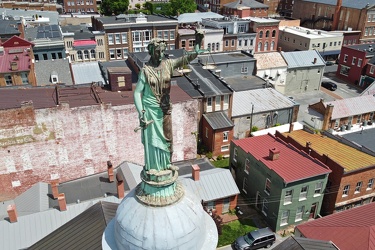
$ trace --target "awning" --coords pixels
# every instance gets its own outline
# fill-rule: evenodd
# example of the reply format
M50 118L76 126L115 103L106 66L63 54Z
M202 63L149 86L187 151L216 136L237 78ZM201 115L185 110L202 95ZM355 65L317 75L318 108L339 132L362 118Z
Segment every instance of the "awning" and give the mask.
M339 55L341 51L342 50L332 50L328 51L323 51L325 52L321 51L319 52L322 56L337 55Z

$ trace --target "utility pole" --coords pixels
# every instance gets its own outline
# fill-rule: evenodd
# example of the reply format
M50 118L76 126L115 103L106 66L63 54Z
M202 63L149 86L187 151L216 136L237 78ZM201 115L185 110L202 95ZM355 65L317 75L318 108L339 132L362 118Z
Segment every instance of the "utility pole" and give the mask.
M254 111L254 105L252 102L252 107L250 119L250 127L249 138L251 136L252 128L253 113Z

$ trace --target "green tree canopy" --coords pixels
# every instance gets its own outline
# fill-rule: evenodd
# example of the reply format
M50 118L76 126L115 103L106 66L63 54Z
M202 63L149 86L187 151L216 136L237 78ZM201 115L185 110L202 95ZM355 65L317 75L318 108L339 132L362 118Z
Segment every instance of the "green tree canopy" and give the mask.
M170 0L170 7L169 11L170 11L169 15L175 16L179 14L188 13L194 13L197 8L196 2L193 0Z
M109 16L113 14L118 15L124 13L128 10L129 0L103 0L100 7L101 13L104 15Z

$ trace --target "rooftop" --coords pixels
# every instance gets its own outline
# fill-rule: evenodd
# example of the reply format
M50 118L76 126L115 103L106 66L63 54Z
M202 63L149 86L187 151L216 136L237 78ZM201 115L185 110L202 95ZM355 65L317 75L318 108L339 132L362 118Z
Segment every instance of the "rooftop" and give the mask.
M233 123L223 111L220 111L216 112L211 112L204 114L203 115L209 124L214 130L219 129L230 128L234 127L234 124Z
M58 25L59 23L59 13L56 11L47 11L45 10L42 12L38 10L28 9L26 13L25 10L20 8L21 9L15 10L17 9L4 8L0 8L0 13L4 13L7 18L19 21L22 15L25 19L32 19L33 16L37 15L42 17L43 18L48 18L49 20L49 24L53 25L54 24ZM38 3L34 3L30 2L29 4L40 4Z
M177 19L179 24L184 23L189 23L202 22L202 18L223 18L223 16L214 12L206 12L202 13L186 13L179 15Z
M279 244L272 249L277 250L328 250L340 250L330 241L325 241L306 238L298 237L292 235Z
M28 39L33 39L31 40L40 39L58 40L62 40L62 36L61 31L59 25L53 24L55 25L47 25L32 27L26 27L25 30L25 37Z
M365 43L367 44L363 44L347 45L342 47L344 47L355 50L360 51L364 51L366 52L366 56L371 57L375 55L375 43Z
M267 53L258 53L254 54L254 57L257 61L257 69L260 70L274 68L283 67L287 68L287 64L282 56L279 52L269 52Z
M214 53L204 54L199 55L199 58L203 64L207 64L206 63L207 60L209 65L209 63L220 64L224 64L236 62L245 62L254 61L256 60L252 57L244 53L238 52L222 52L218 53Z
M244 75L237 75L239 76L225 77L224 80L225 82L230 85L231 88L236 92L238 92L252 90L264 88L266 85L266 81L258 76L248 75L242 76Z
M325 62L320 55L316 50L306 50L304 51L283 52L281 52L281 53L285 60L288 66L288 69L298 68L305 67L313 67L317 66L320 67L325 66ZM316 59L316 63L314 63L315 58Z
M334 33L321 30L312 29L301 27L287 26L285 27L279 27L280 31L289 33L305 37L310 39L323 38L321 39L337 37L338 38L343 38L343 33Z
M71 64L72 72L74 77L74 81L75 85L84 84L90 84L93 82L100 82L105 83L105 81L101 73L98 62L85 62L83 63Z
M366 129L352 133L348 133L341 135L344 138L355 143L365 147L375 152L375 146L374 142L375 134L375 128L371 128L373 129Z
M269 6L267 5L254 0L236 0L238 1L231 2L224 5L225 7L230 8L241 8L246 7L258 9L256 8L267 8L268 10Z
M371 95L362 95L364 96L360 96L349 98L336 100L332 101L324 102L324 106L327 107L327 105L333 105L333 111L331 116L331 120L353 116L360 114L364 114L373 112L375 109L375 96Z
M303 130L297 130L290 133L284 133L284 135L290 137L299 143L300 145L305 146L307 141L311 143L311 148L321 155L328 155L331 159L339 164L343 167L345 172L355 171L363 168L375 165L375 157L362 152L356 149L322 135L314 134L309 133Z
M256 23L269 24L277 24L281 21L276 19L270 18L254 17L245 17L247 18L242 18L248 20L249 20Z
M29 55L28 49L32 48L33 44L23 39L16 36L13 36L2 44L4 48L4 53L0 57L0 61L3 63L0 63L0 73L19 72L26 71L30 71L31 59ZM12 71L12 65L15 64L17 69Z
M252 114L252 104L254 104L253 114L262 113L266 112L292 108L297 104L294 101L287 97L283 95L279 92L271 88L265 88L259 89L245 91L235 92L233 94L232 117L239 117Z
M341 250L364 249L375 249L375 202L340 212L336 213L298 225L296 228L307 238L320 240L331 241Z
M2 20L1 18L0 23L0 31L1 35L19 35L20 33L20 31L18 29L18 24L17 26L18 21L14 20Z
M151 24L150 23L154 26L178 25L178 21L176 19L165 17L154 15L142 15L142 16L135 14L130 14L128 15L123 14L116 16L100 17L94 18L96 19L103 23L104 29L115 29L121 27L147 27L149 28ZM141 18L139 19L137 21L137 18Z
M72 76L69 65L69 60L65 59L55 59L53 60L40 60L35 62L35 74L38 87L39 86L50 85L56 83L52 83L52 74L58 76L58 81L59 83L63 83L67 85L72 85L73 83Z
M234 144L246 152L254 156L257 160L261 162L267 167L272 170L282 178L286 184L301 180L330 173L331 171L328 167L308 155L304 152L299 150L294 147L271 135L267 134L262 136L252 137L237 140L233 140ZM271 160L269 157L269 149L276 149L280 151L278 160ZM302 169L301 166L305 166Z

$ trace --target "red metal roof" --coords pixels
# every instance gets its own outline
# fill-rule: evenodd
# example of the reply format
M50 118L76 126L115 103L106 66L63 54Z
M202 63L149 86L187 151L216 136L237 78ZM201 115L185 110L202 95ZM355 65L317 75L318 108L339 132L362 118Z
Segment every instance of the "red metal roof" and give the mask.
M248 153L252 155L270 169L274 171L287 183L296 181L312 177L330 173L331 171L329 168L319 161L311 157L304 152L297 149L291 145L286 143L270 134L253 137L232 141ZM269 157L269 150L275 148L280 151L278 159L272 161Z
M31 47L27 46L22 46L24 47L4 47L4 51L3 55L0 55L0 73L16 72L25 71L30 71L31 59L28 54L27 48L28 49ZM11 63L16 63L17 65L17 70L11 70Z
M96 45L96 41L92 40L78 40L73 42L73 46L83 46L92 45Z
M366 205L365 205L340 212L302 224L297 226L298 230L307 238L331 241L335 244L342 250L365 249L375 249L375 203L371 203Z

